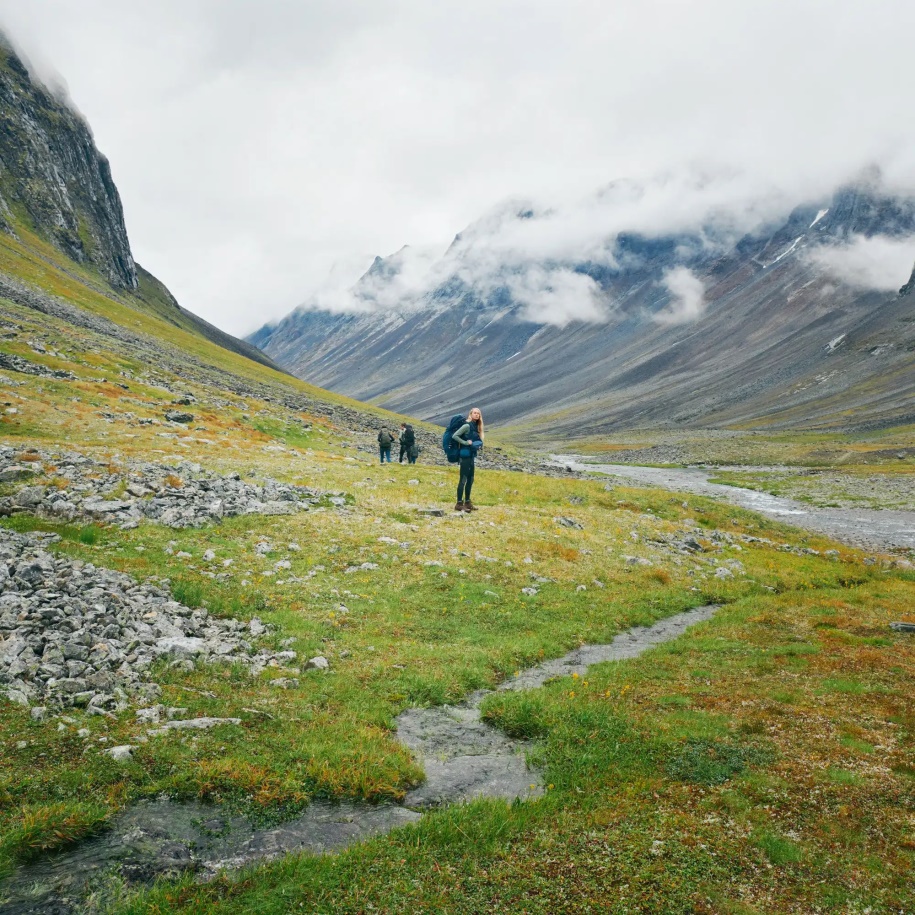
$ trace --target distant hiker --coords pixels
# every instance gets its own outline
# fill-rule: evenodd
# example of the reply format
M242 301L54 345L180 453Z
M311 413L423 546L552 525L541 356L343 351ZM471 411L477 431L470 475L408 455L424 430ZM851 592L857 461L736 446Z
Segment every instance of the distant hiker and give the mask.
M459 465L460 473L455 510L469 512L477 510L471 501L471 491L474 480L475 456L483 444L484 434L484 425L481 411L477 408L471 408L466 421L452 434L452 438L459 446Z
M404 456L406 455L410 464L415 463L416 455L414 448L415 444L415 434L411 425L402 423L399 439L400 446L399 463L402 463Z
M382 428L378 435L378 441L380 457L380 464L386 461L390 463L391 459L391 450L394 439L393 434L386 429Z

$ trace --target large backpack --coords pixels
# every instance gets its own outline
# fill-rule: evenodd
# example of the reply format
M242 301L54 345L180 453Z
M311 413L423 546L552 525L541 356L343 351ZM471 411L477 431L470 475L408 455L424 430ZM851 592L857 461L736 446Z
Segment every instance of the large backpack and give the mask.
M455 415L451 419L443 435L442 442L443 449L449 463L458 463L460 459L460 444L453 439L453 435L467 422L463 415Z

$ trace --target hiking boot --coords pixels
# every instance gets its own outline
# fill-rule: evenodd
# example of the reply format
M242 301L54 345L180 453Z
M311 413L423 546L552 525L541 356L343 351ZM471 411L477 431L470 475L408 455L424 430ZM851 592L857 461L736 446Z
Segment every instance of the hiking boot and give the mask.
M473 505L471 501L467 501L463 503L463 511L469 512L478 511L477 507Z
M465 511L465 503L461 501L456 501L454 509L456 511Z

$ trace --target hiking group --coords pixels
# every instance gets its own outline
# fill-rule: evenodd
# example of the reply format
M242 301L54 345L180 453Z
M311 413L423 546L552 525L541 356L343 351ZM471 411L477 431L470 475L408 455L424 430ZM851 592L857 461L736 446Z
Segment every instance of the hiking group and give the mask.
M443 435L442 446L449 463L459 463L459 478L455 511L471 512L477 510L470 499L475 473L475 458L483 443L485 429L480 408L472 408L466 418L459 414L452 417ZM399 463L406 455L410 464L415 463L420 449L416 441L414 430L411 425L402 422L399 436L384 428L379 431L378 438L380 463L391 462L391 449L396 440L400 445Z
M378 439L380 463L391 462L391 452L394 441L398 441L400 446L399 463L403 462L404 456L406 456L409 464L415 464L420 449L416 441L414 431L411 425L402 422L399 434L395 437L394 433L382 428L378 435Z

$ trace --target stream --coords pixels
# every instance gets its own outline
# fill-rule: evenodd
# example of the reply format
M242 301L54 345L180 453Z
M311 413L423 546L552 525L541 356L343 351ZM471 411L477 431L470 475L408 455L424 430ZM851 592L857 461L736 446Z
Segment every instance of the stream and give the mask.
M670 490L717 498L771 517L779 521L866 549L884 550L903 549L915 550L915 512L896 510L821 508L764 492L710 482L710 478L723 468L709 471L699 468L660 468L587 462L576 456L555 455L553 461L575 471L617 476L638 484L654 486Z
M592 664L634 658L655 646L678 637L692 625L710 619L718 607L711 604L671 616L648 627L635 627L620 634L608 645L584 645L562 657L523 671L492 690L478 690L457 706L406 709L396 720L398 741L408 747L425 770L426 780L408 793L402 805L314 800L301 816L269 828L256 828L248 819L213 805L159 798L136 802L117 815L103 832L18 869L0 885L0 915L74 915L85 910L87 895L110 875L131 884L147 884L159 876L174 877L191 871L204 881L223 871L294 852L328 853L420 819L425 810L482 797L510 800L537 797L543 793L543 775L527 766L528 741L513 739L482 720L480 706L493 691L534 689L554 678L585 673Z

